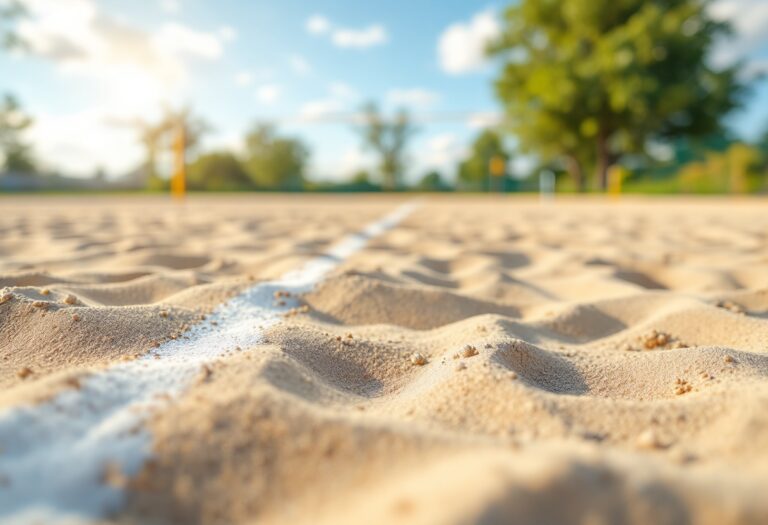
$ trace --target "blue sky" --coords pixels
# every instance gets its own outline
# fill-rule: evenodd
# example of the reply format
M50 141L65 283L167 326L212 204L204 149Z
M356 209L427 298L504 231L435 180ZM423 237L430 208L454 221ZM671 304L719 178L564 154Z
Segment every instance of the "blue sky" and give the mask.
M116 174L133 168L143 156L130 123L134 118L155 119L163 105L189 105L213 125L205 147L240 148L243 132L257 119L278 119L281 132L301 137L312 150L311 175L316 178L341 178L371 164L371 156L363 151L350 124L322 122L327 114L354 111L366 100L377 100L387 111L403 104L417 114L459 112L466 116L449 122L423 123L411 149L415 176L432 167L449 173L480 126L491 122L499 109L492 92L493 64L484 63L480 51L485 40L499 30L496 16L505 3L467 0L314 1L161 0L151 1L103 0L25 0L31 16L17 27L32 44L28 53L0 56L0 91L16 92L37 121L30 134L41 160L75 174L89 174L99 165ZM747 56L750 70L765 70L768 58L768 3L761 0L718 0L714 14L734 21L738 37L718 49L717 59L724 62ZM747 108L730 118L733 129L750 138L768 123L768 82L758 82Z

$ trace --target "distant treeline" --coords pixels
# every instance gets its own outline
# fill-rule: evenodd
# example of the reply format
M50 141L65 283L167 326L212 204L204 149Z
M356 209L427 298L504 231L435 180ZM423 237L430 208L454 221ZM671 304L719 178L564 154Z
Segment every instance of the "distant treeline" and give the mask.
M40 175L33 149L23 138L32 121L15 98L7 95L0 104L0 170L13 174L0 177L0 190L141 188L156 191L168 189L169 181L157 169L158 159L183 143L188 189L200 191L536 191L542 173L562 192L605 191L611 187L627 192L746 193L768 191L768 131L751 144L731 136L724 124L726 115L743 106L752 81L740 60L720 67L712 58L718 42L734 30L728 23L712 17L706 1L649 2L644 0L563 0L556 2L520 0L511 4L500 16L501 34L487 49L499 68L493 87L504 117L499 125L478 132L465 158L445 171L414 174L408 146L418 130L407 110L384 116L373 102L359 109L354 125L362 145L377 159L370 171L359 171L343 182L317 182L309 174L310 149L298 138L281 136L274 127L259 122L246 134L243 151L201 151L202 139L211 127L188 108L168 112L157 122L133 122L146 157L136 170L117 180L98 174L88 183ZM524 174L512 172L513 154L535 165ZM1 16L16 18L20 14L9 12Z

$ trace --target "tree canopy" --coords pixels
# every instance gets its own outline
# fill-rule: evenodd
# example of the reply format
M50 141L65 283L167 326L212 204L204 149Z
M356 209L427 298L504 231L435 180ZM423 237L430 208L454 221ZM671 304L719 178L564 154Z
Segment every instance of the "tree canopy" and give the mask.
M199 156L195 161L191 163L187 171L188 183L191 190L232 191L253 188L253 183L237 157L229 151L214 151Z
M309 151L303 143L293 138L279 137L272 126L261 124L256 124L246 137L246 152L244 162L246 171L259 189L274 189L284 191L298 191L304 188L304 180Z
M363 124L360 129L364 145L379 156L378 169L384 189L389 190L395 190L401 185L406 163L406 156L408 141L416 131L406 110L399 110L392 120L387 120L381 114L376 104L368 103L363 109Z
M138 138L145 151L144 172L151 188L160 188L166 185L158 176L157 161L162 152L170 150L182 126L184 131L185 149L186 153L194 153L201 143L202 137L212 129L205 119L194 114L190 107L184 107L178 110L173 110L166 108L164 115L156 122L149 122L139 119L130 123L138 131Z
M30 116L24 113L18 101L11 95L6 94L0 103L0 168L10 171L17 171L21 173L31 173L36 171L35 163L29 145L24 142L22 134L33 122Z
M503 159L505 165L510 161L510 155L505 149L502 138L498 132L490 129L485 129L473 141L468 158L461 162L459 166L458 177L461 186L467 189L488 191L490 187L489 171L491 160L495 157Z
M545 161L560 160L577 179L583 167L594 168L600 187L606 187L608 168L624 154L643 152L650 141L682 135L701 135L718 131L722 116L738 104L742 87L736 76L738 66L719 68L711 67L711 54L716 40L729 33L729 25L713 20L707 13L708 0L521 0L504 12L502 36L490 47L491 54L504 60L503 69L496 83L496 93L505 106L508 123L523 150L535 153Z
M452 188L444 179L440 172L436 170L432 170L424 175L415 187L416 189L421 191L436 192L448 191Z

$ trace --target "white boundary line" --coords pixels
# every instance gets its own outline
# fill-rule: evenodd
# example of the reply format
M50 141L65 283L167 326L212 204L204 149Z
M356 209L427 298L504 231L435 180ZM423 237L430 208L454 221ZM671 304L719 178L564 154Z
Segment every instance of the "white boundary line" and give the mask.
M151 453L151 436L142 424L150 413L183 393L200 371L201 366L238 347L247 349L262 342L264 330L280 322L281 316L292 305L274 306L274 291L283 290L296 294L308 292L346 258L363 248L368 241L395 226L413 211L415 204L407 203L357 233L344 238L324 255L309 261L297 271L289 272L279 279L257 284L219 306L205 321L191 328L184 339L170 340L140 359L115 365L102 372L86 377L80 388L64 391L48 402L39 405L15 407L0 414L0 523L80 523L99 518L119 509L125 497L121 491L103 483L101 479L106 463L114 463L127 475L135 474Z

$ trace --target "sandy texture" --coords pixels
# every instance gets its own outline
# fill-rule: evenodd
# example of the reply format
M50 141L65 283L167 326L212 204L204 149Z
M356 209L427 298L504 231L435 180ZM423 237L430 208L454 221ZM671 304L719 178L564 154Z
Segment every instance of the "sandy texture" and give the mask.
M78 375L121 359L132 359L172 337L178 337L204 314L231 295L256 281L274 278L317 255L343 235L356 231L362 222L373 220L392 207L386 202L355 204L348 198L306 199L302 206L291 205L292 199L278 196L258 199L245 197L193 198L178 206L165 197L7 197L0 199L0 389L0 407L34 398L45 398L51 389L77 385ZM350 215L340 210L339 203L355 211Z
M768 282L768 203L761 200L563 200L542 204L532 199L455 198L430 198L400 226L378 238L304 299L309 312L288 317L268 334L268 342L216 362L181 400L151 420L155 456L133 480L113 475L106 480L129 490L129 507L114 519L126 523L766 523L768 514ZM66 199L33 209L32 201L15 203L0 216L0 283L15 297L0 307L3 400L27 399L30 384L142 350L148 340L170 336L221 299L254 279L273 277L392 208L394 201L371 198L222 198L190 202L184 216L158 201L85 204L78 210ZM35 373L22 380L14 372L29 365ZM36 299L57 302L47 310L31 305ZM61 303L71 293L83 304ZM77 310L82 319L72 325L70 314Z

